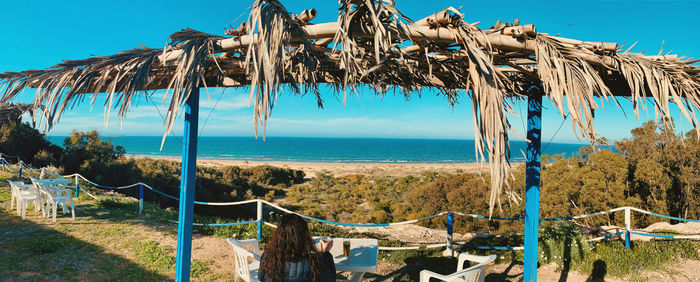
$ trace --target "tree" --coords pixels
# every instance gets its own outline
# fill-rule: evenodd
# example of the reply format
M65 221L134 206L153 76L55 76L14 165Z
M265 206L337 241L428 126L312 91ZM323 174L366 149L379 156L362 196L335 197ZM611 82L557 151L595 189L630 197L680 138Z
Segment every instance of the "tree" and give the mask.
M121 174L128 173L130 165L116 163L125 153L125 149L120 146L114 146L111 142L107 141L101 140L97 131L79 132L75 130L64 141L64 153L62 158L62 162L65 173L69 174L74 173L79 173L97 182L106 183L120 183L128 178Z
M616 149L629 159L629 177L631 185L631 192L641 198L644 208L654 211L680 217L692 217L697 218L700 214L698 210L700 186L700 149L696 131L688 132L685 137L662 125L649 121L632 131L633 139L624 139L616 143Z
M21 107L11 107L13 108L0 110L0 152L6 155L18 156L23 160L36 166L57 165L57 161L60 157L62 150L60 147L52 144L46 140L44 135L34 128L28 123L21 122L21 118L24 112ZM37 153L40 153L36 160Z

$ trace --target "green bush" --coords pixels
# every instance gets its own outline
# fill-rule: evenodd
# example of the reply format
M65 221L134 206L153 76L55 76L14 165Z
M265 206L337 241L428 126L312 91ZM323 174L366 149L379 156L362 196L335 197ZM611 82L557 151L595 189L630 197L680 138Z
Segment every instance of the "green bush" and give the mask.
M700 242L689 240L654 240L650 241L634 241L632 248L627 248L618 241L604 241L595 245L594 250L582 260L574 264L575 268L585 273L592 273L596 264L605 266L608 275L612 276L623 277L636 274L645 270L662 270L667 263L676 262L680 259L692 259L696 260L700 259Z
M569 265L573 262L579 262L583 260L588 253L593 249L587 240L587 236L585 230L573 224L567 223L563 224L553 224L541 229L539 235L538 260L540 264L546 264L554 262L560 265Z

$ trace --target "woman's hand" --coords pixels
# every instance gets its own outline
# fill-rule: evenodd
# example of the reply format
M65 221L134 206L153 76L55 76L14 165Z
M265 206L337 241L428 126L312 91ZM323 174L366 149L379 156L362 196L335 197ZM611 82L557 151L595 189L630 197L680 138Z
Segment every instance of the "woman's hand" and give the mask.
M330 238L329 237L327 241L321 240L321 245L323 252L330 252L333 246L333 240Z

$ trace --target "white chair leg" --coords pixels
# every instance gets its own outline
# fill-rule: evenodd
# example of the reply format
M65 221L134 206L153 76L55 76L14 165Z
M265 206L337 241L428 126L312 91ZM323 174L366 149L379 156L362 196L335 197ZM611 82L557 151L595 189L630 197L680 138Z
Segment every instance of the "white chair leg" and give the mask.
M15 204L16 197L14 193L12 193L11 198L11 211L14 207L14 203Z
M23 202L22 207L22 219L24 220L26 217L26 209L29 204L28 202Z
M65 202L61 202L62 214L65 215L66 213L66 204Z
M57 207L57 203L54 202L52 207L53 217L53 222L56 222Z
M72 220L75 220L75 207L73 202L71 198L71 208Z
M18 197L17 206L17 215L19 216L21 215L21 211L22 203L21 197Z
M36 211L40 211L44 212L42 211L43 205L41 199L38 199L34 201L34 204Z

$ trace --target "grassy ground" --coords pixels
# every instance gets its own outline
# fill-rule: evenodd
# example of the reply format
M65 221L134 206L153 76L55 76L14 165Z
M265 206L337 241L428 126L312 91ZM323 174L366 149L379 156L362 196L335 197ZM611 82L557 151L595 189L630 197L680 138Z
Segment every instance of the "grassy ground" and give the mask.
M174 275L175 252L174 247L176 226L173 222L177 217L176 211L145 203L143 215L138 215L138 202L132 199L116 196L100 196L100 200L93 200L83 193L77 201L76 220L72 221L69 216L59 216L56 223L41 217L40 213L28 209L28 220L23 220L9 209L10 192L5 184L9 174L0 172L0 256L0 277L15 280L141 280L170 280ZM565 266L560 266L558 270L575 271L589 277L618 277L628 279L644 280L643 273L650 271L668 271L668 266L680 259L700 259L700 243L692 241L665 241L637 242L634 249L625 249L618 240L600 243L582 259ZM231 237L243 239L255 237L255 224L232 227L195 227L196 240L206 240L200 244L193 244L192 277L196 280L229 280L233 278L232 255L222 238ZM456 266L456 259L442 257L441 249L408 251L380 252L379 270L375 273L367 273L365 279L381 281L416 281L421 270L426 269L445 274L453 272ZM316 235L371 237L382 239L378 234L349 234L340 229L327 225L311 224L312 232ZM518 265L522 259L522 252L484 251L463 250L478 254L497 253L499 263ZM468 243L482 245L518 245L522 239L505 237L494 239L477 239ZM494 270L486 276L486 281L499 281L519 278L508 267L506 271ZM230 219L197 216L194 222L230 222ZM382 240L379 244L397 246L401 243ZM272 229L265 227L263 239L269 236ZM217 256L200 255L212 252L221 254Z
M23 220L9 209L10 190L3 186L0 190L0 246L0 277L27 280L122 280L137 281L170 280L174 275L175 250L161 242L175 240L175 227L169 222L175 218L174 213L146 204L144 215L138 216L138 204L135 200L110 198L100 201L83 196L77 201L76 220L72 222L69 215L65 216L58 215L56 223L42 217L40 212L28 209L27 220ZM194 260L192 264L192 277L201 280L219 279L230 276L230 273L221 273L211 266L215 262ZM10 175L0 172L0 178L3 184Z

